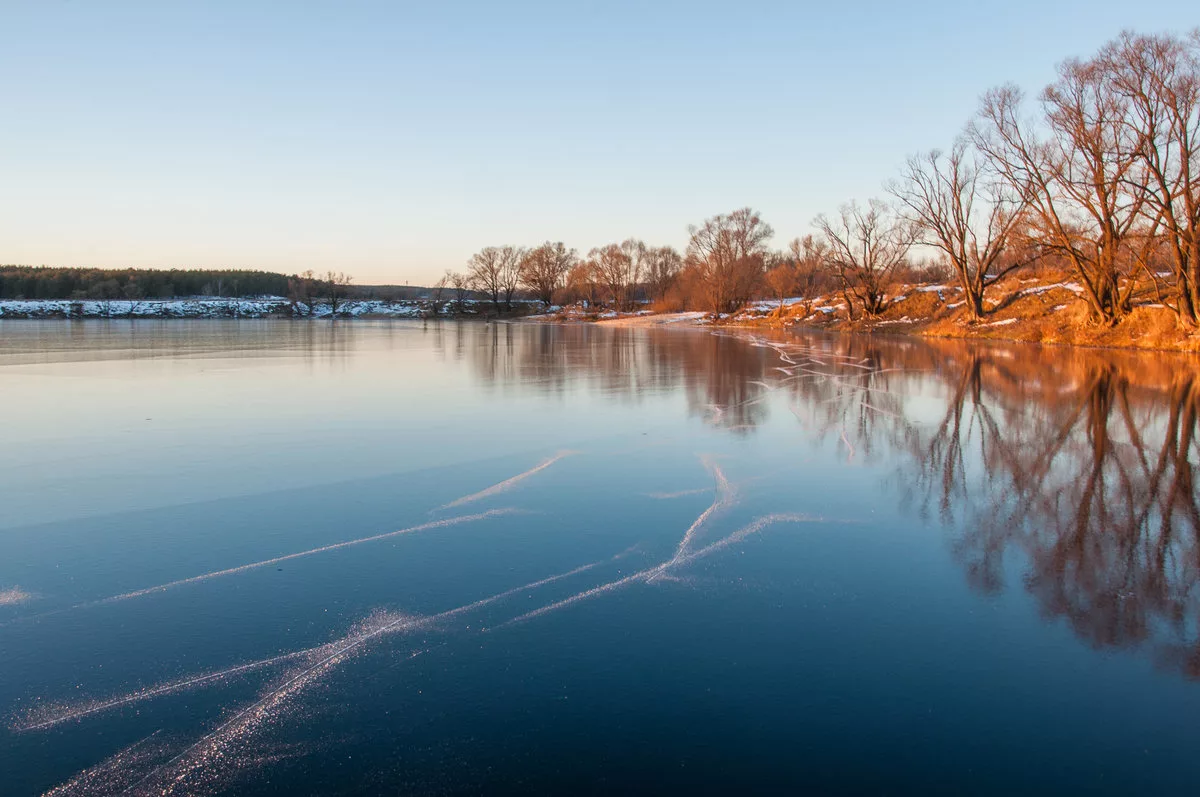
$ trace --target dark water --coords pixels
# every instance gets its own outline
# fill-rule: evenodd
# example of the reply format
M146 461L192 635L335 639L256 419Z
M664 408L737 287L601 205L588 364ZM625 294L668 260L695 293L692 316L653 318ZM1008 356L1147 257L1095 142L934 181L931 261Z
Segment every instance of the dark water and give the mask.
M1197 495L1199 384L1196 359L882 338L720 335L705 330L397 323L178 322L0 325L0 386L5 422L0 469L0 793L269 794L437 793L1200 794L1200 510Z

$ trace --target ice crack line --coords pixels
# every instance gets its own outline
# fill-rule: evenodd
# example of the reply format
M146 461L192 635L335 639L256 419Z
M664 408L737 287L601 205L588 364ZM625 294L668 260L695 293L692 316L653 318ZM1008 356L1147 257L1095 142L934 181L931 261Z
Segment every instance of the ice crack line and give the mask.
M456 507L470 503L502 493L512 488L524 480L548 468L560 460L577 452L566 450L559 452L530 469L478 492L462 497L435 509L434 512Z

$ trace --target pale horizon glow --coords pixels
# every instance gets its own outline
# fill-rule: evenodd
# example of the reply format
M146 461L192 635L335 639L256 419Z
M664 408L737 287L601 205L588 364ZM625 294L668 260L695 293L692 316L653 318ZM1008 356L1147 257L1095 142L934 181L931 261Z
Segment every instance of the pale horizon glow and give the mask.
M848 200L875 197L912 152L949 146L989 87L1013 81L1035 95L1064 58L1088 55L1123 30L1185 32L1200 23L1192 3L1018 2L988 6L945 2L832 4L691 2L575 4L404 3L0 3L0 105L7 113L0 135L0 263L29 265L347 271L361 284L428 284L485 245L561 240L581 251L629 237L684 248L688 223L750 204L775 228L775 247L810 231L813 217Z

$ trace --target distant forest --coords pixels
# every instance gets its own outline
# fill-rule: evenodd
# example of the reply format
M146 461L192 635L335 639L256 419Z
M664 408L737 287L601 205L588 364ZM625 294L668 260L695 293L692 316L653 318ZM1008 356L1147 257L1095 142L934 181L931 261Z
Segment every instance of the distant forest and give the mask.
M0 266L0 299L48 300L53 299L147 299L195 296L242 297L269 295L288 296L289 277L283 274L249 270L167 270L133 269L116 270L18 266Z
M310 270L294 275L255 270L187 270L70 268L0 265L0 300L132 300L204 297L243 298L274 296L307 302L320 298L378 299L392 301L425 299L431 294L429 288L419 286L379 285L353 285L350 275L332 272L318 276ZM467 298L474 297L474 291L468 291Z

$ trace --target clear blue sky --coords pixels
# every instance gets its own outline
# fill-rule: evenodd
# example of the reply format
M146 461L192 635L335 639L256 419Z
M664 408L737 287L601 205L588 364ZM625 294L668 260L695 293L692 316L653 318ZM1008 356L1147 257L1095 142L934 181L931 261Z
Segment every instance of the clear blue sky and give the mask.
M1012 80L1034 92L1047 82L1060 59L1090 53L1123 28L1184 31L1200 23L1195 2L951 2L867 3L277 2L0 2L0 263L106 266L255 267L288 271L334 268L352 273L358 282L428 282L484 245L562 240L582 250L630 236L683 247L688 224L749 203L776 228L776 245L809 231L812 217L849 199L874 196L910 152L949 144L989 86Z

